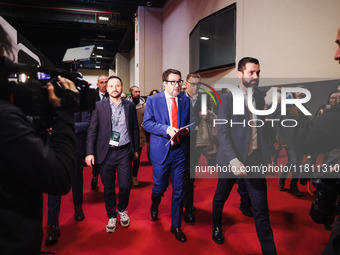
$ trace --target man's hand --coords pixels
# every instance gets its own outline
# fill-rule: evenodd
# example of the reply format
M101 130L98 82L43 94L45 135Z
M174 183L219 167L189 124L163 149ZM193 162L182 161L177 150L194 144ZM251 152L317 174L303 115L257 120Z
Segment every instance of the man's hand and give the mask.
M169 137L173 137L178 130L178 129L171 126L169 126L167 130L167 134L171 136Z
M247 174L245 170L245 168L243 164L244 163L241 163L238 159L234 159L230 161L231 169L235 176L246 176Z
M61 98L59 98L55 95L54 86L51 84L53 83L48 82L47 84L47 88L49 99L50 102L53 108L57 108L62 106L61 102ZM73 91L73 92L78 94L79 93L75 86L73 82L67 79L60 76L58 76L58 80L61 85L62 85L64 89L67 89Z
M139 153L138 152L134 152L134 160L137 160L139 156Z
M87 165L88 166L92 167L93 166L95 162L94 161L94 155L88 155L87 157L86 155L85 161Z

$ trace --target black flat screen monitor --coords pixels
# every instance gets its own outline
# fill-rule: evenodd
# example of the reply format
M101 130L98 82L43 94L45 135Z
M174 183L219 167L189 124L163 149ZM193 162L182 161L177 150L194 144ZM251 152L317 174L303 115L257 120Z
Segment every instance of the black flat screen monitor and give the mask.
M200 72L230 67L235 67L236 43L236 3L234 3L214 13L199 21L190 34L190 57L189 66L190 72Z

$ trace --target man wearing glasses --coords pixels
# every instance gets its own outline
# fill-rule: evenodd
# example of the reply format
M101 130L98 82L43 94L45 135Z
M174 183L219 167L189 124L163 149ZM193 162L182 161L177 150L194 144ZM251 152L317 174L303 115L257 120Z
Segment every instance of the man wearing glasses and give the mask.
M150 210L152 220L157 220L158 214L158 207L165 192L168 186L169 177L171 175L173 192L172 197L171 215L172 219L171 231L180 242L186 242L186 237L181 230L181 226L183 205L182 203L183 197L183 182L185 169L186 147L189 140L188 131L187 127L178 133L179 129L189 124L190 120L190 99L182 94L180 94L180 87L182 83L180 70L169 69L163 72L162 78L164 87L164 91L149 98L145 108L143 129L151 134L150 141L150 153L153 169L153 174L154 184L152 192L152 204ZM171 142L167 142L172 138Z

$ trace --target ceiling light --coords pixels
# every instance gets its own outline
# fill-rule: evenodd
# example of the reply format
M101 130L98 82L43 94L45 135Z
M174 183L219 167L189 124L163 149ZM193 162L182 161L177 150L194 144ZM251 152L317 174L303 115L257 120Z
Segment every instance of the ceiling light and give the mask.
M96 64L96 68L99 69L101 67L97 65Z
M102 55L96 55L97 58L102 58Z
M203 36L199 38L202 40L209 40L209 38L207 37L206 37Z
M98 35L98 38L106 38L106 35Z
M96 48L100 50L103 50L105 48L101 46L97 46Z

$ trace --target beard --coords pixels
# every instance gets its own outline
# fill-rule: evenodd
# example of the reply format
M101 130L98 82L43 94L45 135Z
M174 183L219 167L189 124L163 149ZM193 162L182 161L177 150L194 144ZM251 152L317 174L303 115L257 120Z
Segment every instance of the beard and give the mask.
M259 79L252 79L248 80L244 78L242 78L242 83L245 87L249 88L250 87L258 87L259 81Z
M139 102L139 97L134 97L132 98L134 103L137 105Z
M119 98L121 96L122 92L114 91L111 93L111 96L114 98ZM116 92L116 94L113 93Z

